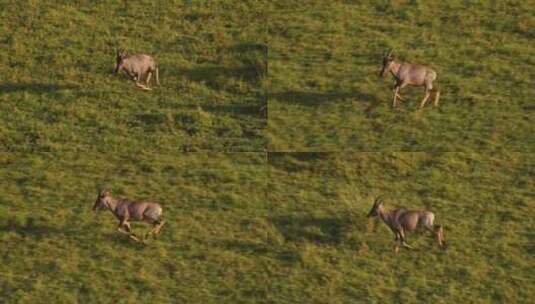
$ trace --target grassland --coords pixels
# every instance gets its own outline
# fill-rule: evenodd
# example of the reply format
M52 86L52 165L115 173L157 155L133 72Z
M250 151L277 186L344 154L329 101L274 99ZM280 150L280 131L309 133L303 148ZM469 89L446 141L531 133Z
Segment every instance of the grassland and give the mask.
M199 152L180 155L144 154L133 156L67 153L15 154L0 154L0 193L0 298L2 303L172 303L209 303L234 302L261 287L257 284L268 278L262 269L269 266L256 260L255 248L261 246L262 234L250 229L270 209L265 199L267 171L265 154L245 153L229 155ZM158 201L164 206L164 213L167 223L160 237L144 246L134 243L115 231L118 221L107 211L92 213L91 208L96 198L97 188L109 187L119 196ZM149 229L145 224L134 224L133 229L139 233Z
M264 84L266 69L266 21L258 1L231 2L221 1L100 1L96 3L92 1L1 1L0 6L0 74L0 148L4 151L127 151L135 153L142 151L180 152L185 151L261 151L265 149L266 101ZM115 48L124 48L131 52L142 52L153 54L159 63L162 86L151 92L140 91L123 75L115 77L111 74L115 63Z
M353 303L357 302L522 303L534 298L534 209L535 142L532 133L533 66L535 16L528 1L443 1L260 1L5 1L0 2L0 275L0 303ZM390 108L390 82L378 79L381 52L393 46L401 59L431 63L438 70L442 101L440 108L415 109L422 90L403 90L409 101L394 110ZM115 231L117 222L109 212L90 211L98 190L107 187L119 196L162 203L167 224L159 238L140 245ZM364 218L374 198L383 194L389 207L426 208L436 212L436 222L444 226L449 249L441 252L427 234L408 236L415 250L393 253L393 236L382 223ZM159 63L162 86L148 92L137 90L125 76L112 76L115 47L154 54ZM133 223L134 232L145 232L148 225Z
M492 155L453 153L294 153L273 154L269 157L270 171L269 200L276 208L270 216L279 233L276 238L278 250L292 252L293 266L284 279L287 283L279 294L287 294L288 303L305 299L318 303L352 303L356 302L379 303L528 303L534 296L533 286L534 278L533 213L535 209L534 192L534 155L516 153ZM441 251L429 234L417 234L409 237L409 243L417 249L393 254L393 233L381 222L367 220L366 215L377 195L385 195L388 208L430 209L436 213L436 222L443 225L449 247L446 252Z
M138 303L142 302L213 303L270 303L439 302L494 302L521 303L533 298L533 216L534 156L530 154L509 154L486 156L456 153L435 154L419 153L303 153L297 154L271 153L268 160L263 153L220 154L216 153L188 153L180 156L139 154L135 156L65 153L17 154L0 155L0 297L4 303ZM159 238L142 247L115 231L117 222L108 211L94 213L90 210L99 187L110 187L117 195L158 201L163 204L167 225ZM364 217L377 194L385 195L388 207L427 208L436 212L436 221L444 226L449 249L443 253L428 235L410 235L409 242L416 250L393 253L393 236L382 223L369 221ZM134 231L144 232L148 226L134 223Z
M535 141L532 132L535 71L531 68L535 63L535 46L532 42L534 38L535 15L532 3L528 1L337 1L313 1L278 1L270 7L269 22L269 99L268 146L271 151L459 151L467 152L488 151L534 151ZM437 84L442 93L440 108L436 109L430 106L418 112L417 107L423 95L423 88L404 88L401 93L408 100L393 111L391 104L393 80L378 78L383 53L392 48L400 61L428 63L438 72Z

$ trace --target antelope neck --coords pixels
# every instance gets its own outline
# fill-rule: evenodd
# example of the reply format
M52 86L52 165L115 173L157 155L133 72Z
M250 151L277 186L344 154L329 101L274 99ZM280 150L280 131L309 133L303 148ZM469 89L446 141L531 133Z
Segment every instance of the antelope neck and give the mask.
M381 209L378 209L378 214L382 221L388 224L389 222L389 216L390 216L389 212L383 209L384 208L379 208Z
M398 62L393 61L390 66L390 69L389 69L393 76L397 79L397 75L400 67L401 65L401 63L396 63Z
M109 210L113 213L115 213L117 205L116 199L115 199L111 197L106 201L106 204Z

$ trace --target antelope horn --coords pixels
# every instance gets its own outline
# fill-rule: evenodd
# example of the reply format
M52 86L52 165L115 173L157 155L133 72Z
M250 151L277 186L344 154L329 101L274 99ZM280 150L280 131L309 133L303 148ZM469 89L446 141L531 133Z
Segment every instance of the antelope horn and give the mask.
M375 206L383 202L383 198L380 196L378 197L377 197L374 203Z
M391 57L394 50L394 48L392 48L389 52L387 56L387 57Z

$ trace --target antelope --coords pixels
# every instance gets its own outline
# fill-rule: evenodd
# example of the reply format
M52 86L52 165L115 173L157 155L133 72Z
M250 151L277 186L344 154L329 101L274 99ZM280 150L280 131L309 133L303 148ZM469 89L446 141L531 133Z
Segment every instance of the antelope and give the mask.
M437 73L428 66L414 63L396 62L391 50L387 55L383 56L383 64L380 76L384 78L389 71L392 74L395 80L395 84L393 88L393 98L392 107L396 107L398 97L402 102L404 100L399 93L402 88L408 85L415 86L421 86L425 87L425 95L421 102L419 107L423 108L431 94L431 92L435 92L434 107L438 106L440 94L439 90L433 90L433 82L437 77Z
M144 54L127 54L123 49L117 51L116 60L116 66L114 72L115 76L122 70L135 82L136 86L145 90L152 90L149 86L151 78L153 73L155 73L156 82L158 86L160 85L159 80L158 67L157 69L155 60L152 56ZM145 77L145 81L146 85L140 83L142 77Z
M404 247L411 249L413 248L406 243L405 234L407 232L412 232L421 227L430 231L436 238L440 248L445 250L446 248L442 226L433 224L435 215L429 211L398 209L391 211L387 211L384 207L384 203L382 198L378 197L374 202L373 206L367 216L369 218L374 216L378 216L392 231L395 235L395 251L398 252L399 248L399 242Z
M119 224L117 230L122 233L127 235L132 239L138 242L142 242L132 231L129 221L144 221L153 225L153 228L148 232L146 234L144 239L146 239L151 235L158 235L165 223L162 219L162 208L158 203L137 201L121 198L115 198L111 196L111 190L104 190L99 192L96 200L93 206L93 211L100 209L107 209L111 211L114 216L119 220ZM126 230L122 230L123 226Z

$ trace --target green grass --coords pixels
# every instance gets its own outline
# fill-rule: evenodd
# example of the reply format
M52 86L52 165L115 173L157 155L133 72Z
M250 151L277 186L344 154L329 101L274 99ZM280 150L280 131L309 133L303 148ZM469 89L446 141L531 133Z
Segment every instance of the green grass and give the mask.
M280 234L278 247L292 253L293 265L280 296L287 294L293 303L298 302L337 303L351 303L356 301L382 303L527 303L534 297L533 284L534 280L533 211L535 207L533 169L535 159L532 154L509 153L489 156L469 153L294 153L274 153L269 156L270 171L269 202L276 207L271 217ZM404 250L394 254L393 234L382 222L367 219L366 215L377 195L384 195L387 208L430 209L436 214L435 222L444 226L448 250L442 252L428 233L408 235L408 243L416 248L412 251Z
M351 303L357 300L376 303L467 302L521 303L533 298L533 221L534 155L518 153L487 155L455 153L436 154L418 153L271 153L267 159L264 153L221 154L198 152L179 156L160 154L117 155L64 153L0 154L0 297L4 303L71 303L75 302L112 303L168 302L195 303ZM92 213L91 208L100 187L111 187L116 195L157 201L163 205L167 223L159 238L143 246L116 232L117 220L107 211ZM427 233L410 235L407 242L416 248L393 253L393 235L384 224L365 218L375 196L383 194L388 207L426 208L435 211L437 223L443 225L449 249L442 252ZM146 224L133 223L134 232L141 233L150 229Z
M521 303L533 298L534 264L533 228L535 157L532 134L533 65L535 16L529 2L511 1L370 1L194 1L7 1L0 2L0 287L0 303L351 303L358 302ZM380 54L392 46L401 59L432 64L439 73L438 84L443 94L440 108L415 109L422 90L406 88L402 94L410 100L394 110L390 108L390 81L379 80ZM117 221L108 211L91 212L98 190L107 187L117 196L161 202L167 222L159 238L141 245L116 232ZM393 236L383 223L365 217L376 195L384 195L388 207L426 208L435 211L436 223L444 226L448 252L440 251L429 235L409 235L408 240L416 249L393 253ZM153 54L159 63L161 85L150 92L139 91L124 75L112 76L115 47ZM149 229L147 224L133 223L134 231L141 234Z
M261 287L256 284L268 278L261 270L269 265L256 258L256 250L262 251L262 231L254 231L255 225L261 224L269 206L265 198L267 171L265 153L243 153L230 155L200 152L177 155L160 155L112 156L101 154L0 154L0 192L0 297L2 303L88 303L162 303L175 301L185 303L205 303L234 302ZM107 211L92 213L91 208L100 187L110 187L117 196L157 201L163 205L166 224L159 238L148 242L147 247L137 244L115 231L118 221ZM142 233L149 230L149 225L133 223L134 232Z
M535 64L535 46L532 42L534 37L535 14L530 1L307 1L306 5L299 1L279 1L271 7L269 18L269 99L268 146L271 151L456 151L466 152L481 151L533 151L535 143L532 131L535 70L528 68ZM431 64L439 74L436 82L442 93L439 108L429 106L419 111L417 107L423 95L423 88L404 88L401 94L409 100L393 110L391 106L393 80L390 74L386 80L378 78L382 63L382 54L393 47L399 60Z
M188 151L261 151L265 149L266 101L264 84L266 68L266 26L265 17L257 1L234 2L216 1L162 1L158 3L151 1L78 1L74 3L67 1L44 2L40 1L3 1L0 5L0 50L0 74L0 149L14 151L61 151L65 150L100 151L160 151L164 153ZM114 76L115 48L125 48L131 52L142 52L153 54L158 62L162 87L148 93L137 89L125 75Z

